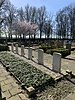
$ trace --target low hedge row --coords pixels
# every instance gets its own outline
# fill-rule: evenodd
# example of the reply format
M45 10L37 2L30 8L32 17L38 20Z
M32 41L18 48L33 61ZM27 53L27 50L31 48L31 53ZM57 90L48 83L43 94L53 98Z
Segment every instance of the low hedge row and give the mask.
M70 55L70 53L68 49L62 48L58 48L56 49L51 49L46 51L46 53L53 55L54 51L55 52L61 53L62 57L63 58L69 55Z
M0 51L8 51L9 49L10 48L6 45L2 44L0 44Z
M61 53L62 57L63 58L69 55L70 55L70 53L69 49L61 48L57 48L53 49L51 46L41 45L43 46L39 47L39 49L43 49L44 53L47 53L53 55L54 51L55 52Z
M48 75L45 73L39 70L33 66L22 60L18 58L13 55L9 54L11 53L4 52L0 52L0 61L4 63L2 64L6 64L4 65L9 66L9 71L13 73L25 86L26 87L28 87L33 86L34 88L38 87L43 84L47 82L48 80L49 84L54 81L53 80L53 78L49 76L51 75Z

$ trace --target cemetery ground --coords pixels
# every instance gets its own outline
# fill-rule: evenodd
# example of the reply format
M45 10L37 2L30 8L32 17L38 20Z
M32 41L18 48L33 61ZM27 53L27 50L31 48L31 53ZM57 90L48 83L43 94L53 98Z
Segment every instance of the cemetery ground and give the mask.
M75 77L70 75L67 75L69 76L63 78L62 76L64 75L57 73L56 73L49 69L53 68L52 67L52 63L53 57L49 54L45 54L44 52L44 65L39 65L37 61L38 57L37 50L32 50L32 56L33 56L32 60L28 60L28 48L24 49L25 54L23 58L21 55L21 50L19 47L19 55L15 54L15 49L13 54L10 50L10 52L6 52L8 54L6 56L4 51L3 53L2 51L0 55L0 60L2 60L4 64L8 66L10 65L9 71L10 71L9 73L8 71L7 73L5 66L4 68L2 64L0 64L0 82L2 86L2 90L4 95L6 96L6 100L74 100L75 96ZM43 71L43 74L42 75L39 80L41 80L41 78L42 76L42 80L41 84L44 80L45 81L50 78L51 77L55 78L53 79L57 79L61 78L61 80L57 82L51 81L55 83L54 84L50 84L46 85L45 86L40 88L40 89L36 91L36 97L34 94L33 96L29 98L26 92L26 91L23 90L19 84L16 83L18 83L13 76L10 76L10 73L11 72L15 72L13 73L17 76L19 75L16 75L16 71L15 70L17 69L14 69L19 67L20 70L21 67L20 68L21 64L20 61L21 61L23 65L21 66L24 66L27 64L26 66L29 66L30 69L33 70L33 69L30 68L34 66L35 68L34 68L36 72L36 73L40 74L40 76ZM70 54L72 55L67 56L64 60L62 57L61 62L61 73L65 74L66 76L66 70L68 70L68 69L73 72L74 75L75 73L75 67L74 69L75 63L75 59L74 55L75 53L74 51ZM39 83L37 81L33 84L33 87L37 86L38 84L36 85L35 83ZM27 87L31 85L28 81L27 86ZM15 60L15 58L17 62L17 58L18 59L18 63L14 62ZM23 67L22 71L27 69L26 68L26 67L25 68L25 69ZM21 80L21 81L25 81L26 83L26 80L22 79ZM6 59L8 58L9 55L10 57L10 59ZM15 57L13 61L12 57ZM10 63L9 65L9 62L13 62L15 63ZM41 74L39 71L38 70L41 70ZM37 71L36 71L36 67L38 69ZM25 62L23 61L27 62L28 63L23 63ZM14 64L14 68L13 66ZM20 74L19 72L18 74ZM10 56L11 55L13 56ZM34 74L35 76L35 73ZM49 76L50 74L50 77ZM32 78L33 80L33 77ZM38 77L37 78L38 80Z

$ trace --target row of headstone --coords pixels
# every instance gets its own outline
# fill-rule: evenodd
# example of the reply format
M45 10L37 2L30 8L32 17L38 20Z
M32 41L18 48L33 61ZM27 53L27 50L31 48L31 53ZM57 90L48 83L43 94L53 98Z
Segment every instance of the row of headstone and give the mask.
M52 67L53 71L60 72L61 72L61 54L59 53L54 53L53 56L53 63ZM38 49L38 64L44 65L44 51L42 49ZM30 46L28 49L28 59L31 60L32 58L32 48ZM24 45L22 45L21 48L21 56L24 56L25 55L24 50ZM16 54L18 54L18 44L16 44ZM14 47L12 43L11 48L12 52L14 52L14 48L13 50Z
M28 50L28 59L30 59L31 61L32 57L32 47L29 47ZM21 45L21 56L24 56L25 54L24 49L24 45ZM18 48L18 44L15 45L15 50L16 54L19 54ZM11 46L11 51L14 52L14 47L13 42Z
M53 55L53 61L52 70L56 72L59 72L60 74L61 70L61 54L59 53L54 52ZM42 49L39 49L38 52L38 63L43 65L44 63L44 53Z

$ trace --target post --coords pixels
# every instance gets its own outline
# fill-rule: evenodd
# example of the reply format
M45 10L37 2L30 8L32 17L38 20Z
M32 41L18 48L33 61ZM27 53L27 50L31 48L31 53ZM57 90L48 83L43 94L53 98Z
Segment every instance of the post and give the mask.
M44 53L42 49L39 49L38 52L38 64L44 65L42 64L44 64L43 60L44 56Z
M61 54L59 53L54 52L53 55L53 71L60 73L61 71Z
M16 54L18 54L18 44L16 44Z
M21 56L24 56L24 45L21 45Z
M14 52L14 46L12 42L11 47L11 51Z
M28 59L31 60L32 58L32 47L29 47L28 50Z

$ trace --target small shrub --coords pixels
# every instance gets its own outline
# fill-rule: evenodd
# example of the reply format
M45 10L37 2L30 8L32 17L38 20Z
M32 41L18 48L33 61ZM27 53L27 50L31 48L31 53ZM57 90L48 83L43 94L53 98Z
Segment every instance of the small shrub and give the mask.
M44 53L45 52L49 49L51 49L51 46L47 46L43 45L44 46L39 47L39 49L43 49Z
M59 48L63 48L63 41L61 40L52 40L51 43L51 47L52 49Z
M55 49L51 49L46 51L46 53L53 55L54 51L55 52L61 53L62 57L63 58L69 55L70 53L68 49L62 48L59 48Z

